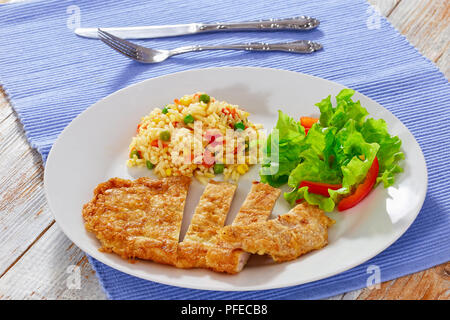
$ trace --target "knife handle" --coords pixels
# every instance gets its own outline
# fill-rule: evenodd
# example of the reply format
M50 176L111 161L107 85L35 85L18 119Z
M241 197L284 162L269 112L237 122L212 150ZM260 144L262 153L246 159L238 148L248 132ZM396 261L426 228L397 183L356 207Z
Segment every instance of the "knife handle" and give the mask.
M299 16L297 17L281 19L272 19L255 21L243 22L220 23L202 24L199 25L199 31L219 31L248 30L309 30L317 27L320 23L320 21L314 18L306 16Z
M258 51L282 51L294 53L312 53L321 49L322 49L322 45L320 43L306 40L299 40L299 41L276 43L247 43L237 44L215 45L204 45L186 46L177 48L169 51L169 55L171 56L189 52L194 52L208 50L235 50Z

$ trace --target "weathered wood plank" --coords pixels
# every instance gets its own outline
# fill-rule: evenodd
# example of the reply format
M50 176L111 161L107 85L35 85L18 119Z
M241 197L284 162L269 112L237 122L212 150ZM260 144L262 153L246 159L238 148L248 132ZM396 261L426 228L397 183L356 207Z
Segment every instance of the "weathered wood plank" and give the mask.
M444 51L440 57L439 56L436 62L437 67L446 75L448 81L449 78L450 80L450 46L448 42L447 45Z
M374 7L375 7L378 12L383 16L388 17L389 15L398 4L401 0L368 0L369 3Z
M105 299L106 297L99 285L96 277L86 257L59 229L54 223L45 234L33 245L32 249L26 252L23 256L4 276L0 278L0 299L87 299L91 300L98 299Z
M1 99L0 104L0 166L1 170L0 179L0 244L0 275L21 255L50 223L53 219L47 207L43 189L43 169L41 160L37 152L31 149L25 137L22 126L5 99Z
M375 289L371 290L367 289L363 290L357 299L374 300L408 300L412 299L431 300L450 300L450 263L446 263L430 269L397 279L392 281L386 282L381 284L379 289Z
M448 45L450 37L450 8L448 0L402 0L395 8L389 16L389 20L399 32L406 36L409 41L426 57L435 62L441 56Z
M54 221L46 202L43 187L43 175L44 169L40 155L34 150L30 148L19 120L4 96L3 92L0 92L0 231L0 278L1 283L12 277L17 284L23 283L23 286L16 285L14 295L6 291L5 287L0 284L0 297L13 297L19 299L30 298L27 292L35 292L37 296L45 298L57 297L51 292L57 292L57 284L47 280L57 272L64 276L65 269L61 269L56 265L52 265L46 270L39 270L38 275L45 275L46 279L46 285L38 288L33 286L34 282L24 281L20 282L15 276L21 278L22 271L17 272L20 268L29 269L40 259L47 259L50 254L54 256L55 252L52 248L46 253L35 249L35 244L48 237L47 233L55 231ZM84 299L105 298L104 294L93 271L88 263L83 263L79 265L80 273L84 275L83 283L88 283L89 291L59 291L59 295L68 298ZM84 257L84 254L76 247L72 245L71 256ZM67 255L61 254L60 259L61 264L68 264ZM64 241L69 247L70 241L64 237ZM55 241L60 241L60 234ZM24 293L21 297L18 292Z

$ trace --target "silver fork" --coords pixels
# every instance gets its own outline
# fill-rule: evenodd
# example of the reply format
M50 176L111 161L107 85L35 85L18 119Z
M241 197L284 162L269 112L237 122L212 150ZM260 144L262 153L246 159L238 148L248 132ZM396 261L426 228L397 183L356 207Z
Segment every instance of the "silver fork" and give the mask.
M294 53L311 53L316 51L322 49L322 45L316 42L304 40L290 42L267 44L269 43L249 43L208 46L204 46L198 45L181 47L170 50L160 50L148 48L138 45L113 35L98 28L98 35L102 42L122 54L136 61L143 63L157 63L165 60L172 56L184 53L207 50L236 50L259 51L282 51Z

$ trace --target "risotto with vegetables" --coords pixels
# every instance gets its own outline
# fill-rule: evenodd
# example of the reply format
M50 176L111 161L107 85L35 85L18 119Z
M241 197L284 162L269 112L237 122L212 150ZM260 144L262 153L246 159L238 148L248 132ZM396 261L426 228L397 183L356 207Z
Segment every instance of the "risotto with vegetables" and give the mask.
M153 170L159 177L178 176L194 176L204 183L217 174L223 174L225 180L232 180L236 181L249 170L249 166L257 163L261 155L260 149L263 136L260 130L263 126L254 124L248 120L249 113L237 106L216 99L204 93L198 93L190 95L186 95L161 108L156 108L148 115L142 118L137 127L137 134L133 138L129 147L130 153L127 163L128 167L143 166Z

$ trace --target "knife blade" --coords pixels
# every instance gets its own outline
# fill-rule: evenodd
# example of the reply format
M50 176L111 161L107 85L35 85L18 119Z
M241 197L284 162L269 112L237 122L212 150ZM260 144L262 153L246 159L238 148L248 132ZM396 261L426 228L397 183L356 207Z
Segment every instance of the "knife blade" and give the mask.
M193 34L204 32L227 31L260 30L268 31L273 30L310 30L317 27L320 23L317 19L305 16L301 16L291 18L262 20L243 22L215 23L198 23L171 25L155 26L120 27L106 28L101 29L117 36L126 39L140 39L166 37ZM98 38L97 31L98 28L76 28L75 33L80 36L91 38Z

